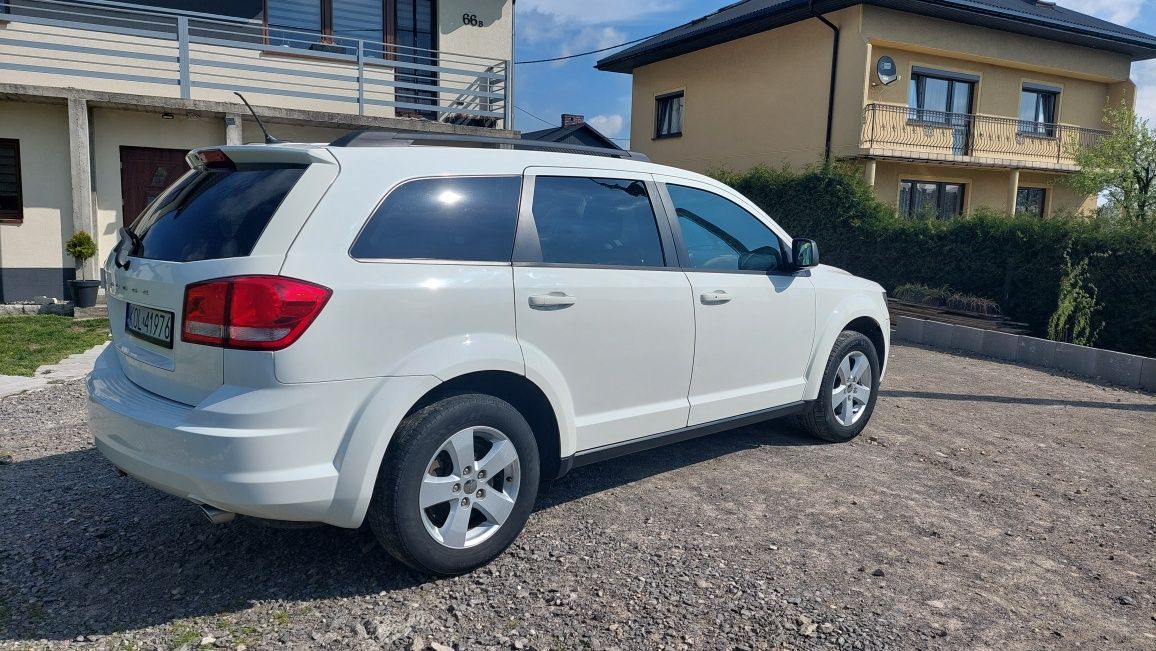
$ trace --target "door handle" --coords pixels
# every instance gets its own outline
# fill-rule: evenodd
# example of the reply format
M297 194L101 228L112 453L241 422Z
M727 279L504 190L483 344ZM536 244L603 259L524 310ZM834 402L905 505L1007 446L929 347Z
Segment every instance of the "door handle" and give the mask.
M562 292L552 292L547 294L531 295L528 300L531 307L537 309L562 309L573 305L577 302L575 298Z
M705 305L715 305L724 304L729 302L733 299L724 290L717 290L710 292L705 292L700 295L701 302Z

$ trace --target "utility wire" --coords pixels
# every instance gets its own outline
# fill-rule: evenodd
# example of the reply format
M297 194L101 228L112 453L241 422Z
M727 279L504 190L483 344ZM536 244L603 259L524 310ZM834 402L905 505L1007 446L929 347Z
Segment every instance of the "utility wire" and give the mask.
M514 108L539 121L553 128L560 128L560 125L555 124L538 116L519 106L515 105ZM604 136L611 140L627 142L631 139L627 138L616 138Z
M652 38L660 33L656 33L615 45L603 48L575 54L550 58L521 61L516 61L514 65L533 64L558 61L581 57L606 51L637 43Z

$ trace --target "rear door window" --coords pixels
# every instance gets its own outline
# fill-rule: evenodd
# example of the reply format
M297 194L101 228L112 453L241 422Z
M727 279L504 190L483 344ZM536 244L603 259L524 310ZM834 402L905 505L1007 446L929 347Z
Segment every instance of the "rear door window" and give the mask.
M637 180L605 178L537 176L535 181L532 211L544 263L637 267L663 267L665 263L655 215L645 183Z
M238 165L236 169L209 169L190 172L149 206L132 225L133 232L140 237L141 243L136 253L139 257L161 261L186 262L249 256L280 204L307 168L302 165Z
M511 262L521 186L521 176L420 179L407 182L392 191L373 214L350 250L352 257L359 259L418 259L493 262Z

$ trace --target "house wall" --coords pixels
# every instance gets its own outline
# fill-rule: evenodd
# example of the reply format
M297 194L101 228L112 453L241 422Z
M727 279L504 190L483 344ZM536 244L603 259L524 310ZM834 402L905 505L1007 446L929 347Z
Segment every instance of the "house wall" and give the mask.
M809 20L638 68L633 73L631 146L659 162L701 172L720 167L743 170L759 164L805 166L823 159L830 72L832 31L817 20ZM860 8L854 7L827 15L844 33L836 108L841 114L842 139L858 142L858 126L851 137L847 124L856 123L862 104L865 46L856 40ZM682 137L655 139L655 96L681 90L685 93Z
M1003 213L1008 212L1011 189L1012 172L1008 170L996 170L916 164L899 162L877 161L875 184L876 196L882 201L893 206L897 206L899 195L899 185L902 180L935 181L966 184L964 212L969 214L979 209L987 209ZM1045 214L1052 215L1059 213L1089 210L1095 207L1095 197L1089 198L1063 185L1063 175L1031 172L1020 172L1018 187L1038 187L1047 188Z
M63 242L72 235L72 201L70 177L67 106L0 101L0 138L19 140L23 205L23 222L18 224L0 224L0 303L38 295L62 296L65 280L72 277L75 264L63 252Z

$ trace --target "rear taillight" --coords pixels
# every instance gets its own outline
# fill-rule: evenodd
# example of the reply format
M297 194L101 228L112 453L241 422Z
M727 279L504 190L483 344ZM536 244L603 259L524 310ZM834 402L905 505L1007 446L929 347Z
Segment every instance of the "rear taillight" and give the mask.
M317 317L332 293L330 289L300 280L278 276L239 276L206 281L189 285L186 289L182 325L182 341L220 347L256 350L280 350L294 343Z

